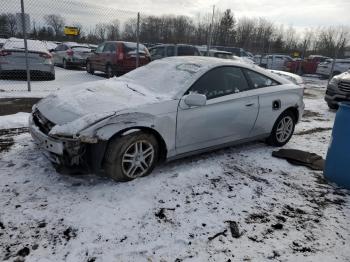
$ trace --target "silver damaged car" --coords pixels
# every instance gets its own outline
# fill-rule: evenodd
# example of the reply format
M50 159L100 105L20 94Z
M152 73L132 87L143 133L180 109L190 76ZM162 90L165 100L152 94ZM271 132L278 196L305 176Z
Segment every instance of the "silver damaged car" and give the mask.
M34 106L29 120L31 136L55 166L72 168L77 167L86 169L90 172L105 174L118 181L126 181L149 174L157 163L258 139L266 139L267 143L274 146L282 146L290 140L296 124L300 119L304 110L303 95L303 88L279 76L257 66L230 60L206 57L171 57L155 61L118 78L97 81L72 88L47 97Z

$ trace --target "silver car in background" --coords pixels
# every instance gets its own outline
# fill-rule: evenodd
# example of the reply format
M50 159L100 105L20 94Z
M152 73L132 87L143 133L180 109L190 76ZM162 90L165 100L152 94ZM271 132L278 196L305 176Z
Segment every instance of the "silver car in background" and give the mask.
M20 77L25 76L26 68L26 64L24 44L24 39L10 38L4 43L3 47L0 51L0 76ZM36 40L27 40L28 50L29 65L30 73L32 79L36 78L43 77L49 80L55 80L55 72L51 54L48 51L46 46L43 42Z
M95 173L101 172L118 181L126 181L149 174L157 162L174 159L258 139L265 139L272 146L282 146L287 143L293 134L295 125L300 119L303 113L303 88L287 80L254 65L222 59L197 56L199 57L174 57L157 60L117 78L99 81L74 87L71 91L63 91L45 98L35 105L29 121L31 135L55 166L84 167Z
M92 55L92 51L90 47L88 45L76 43L74 42L67 42L65 43L59 44L52 52L53 57L55 65L59 65L66 69L67 69L72 66L85 67L86 65L86 61L89 56Z

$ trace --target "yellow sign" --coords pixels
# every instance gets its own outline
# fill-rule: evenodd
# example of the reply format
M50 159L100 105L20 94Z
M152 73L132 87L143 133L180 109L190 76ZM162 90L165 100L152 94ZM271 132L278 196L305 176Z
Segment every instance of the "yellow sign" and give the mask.
M300 55L300 53L296 51L293 53L293 57L299 57Z
M67 35L71 35L75 36L79 35L79 29L77 27L73 27L65 26L64 29L64 34Z

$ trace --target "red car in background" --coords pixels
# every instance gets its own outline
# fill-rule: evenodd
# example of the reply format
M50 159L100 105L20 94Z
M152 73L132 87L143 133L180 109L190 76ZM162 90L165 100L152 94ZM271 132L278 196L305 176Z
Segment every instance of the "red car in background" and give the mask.
M309 57L303 60L301 59L296 59L293 61L288 61L286 64L287 71L292 72L290 73L309 74L315 74L316 72L317 67L320 62L323 62L327 60L325 59L331 59L328 57L317 55L310 55Z
M133 42L117 41L106 41L98 46L97 48L90 57L88 57L86 64L86 69L88 73L92 74L96 71L100 71L106 73L108 78L121 75L130 71L136 68L136 64L137 44ZM143 45L139 43L139 66L145 65L151 61L151 58L148 49Z

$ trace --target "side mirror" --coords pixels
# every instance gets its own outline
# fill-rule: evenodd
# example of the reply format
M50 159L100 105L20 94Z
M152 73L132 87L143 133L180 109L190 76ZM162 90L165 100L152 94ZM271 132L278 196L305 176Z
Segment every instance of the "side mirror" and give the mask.
M191 93L184 97L184 101L186 105L191 106L202 106L206 105L206 103L207 99L205 95L196 93Z

